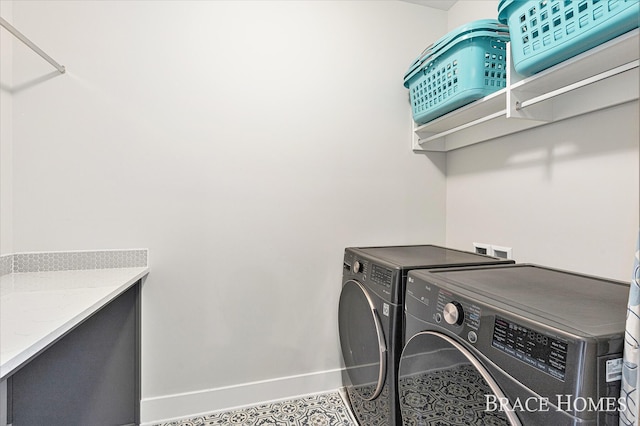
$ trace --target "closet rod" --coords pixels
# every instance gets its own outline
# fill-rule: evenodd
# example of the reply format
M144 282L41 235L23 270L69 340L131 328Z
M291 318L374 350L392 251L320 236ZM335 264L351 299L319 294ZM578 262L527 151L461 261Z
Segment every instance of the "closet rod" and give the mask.
M65 73L65 67L57 62L43 51L26 37L4 19L0 17L0 25L7 29L11 33L17 38L33 50L57 69L61 73Z

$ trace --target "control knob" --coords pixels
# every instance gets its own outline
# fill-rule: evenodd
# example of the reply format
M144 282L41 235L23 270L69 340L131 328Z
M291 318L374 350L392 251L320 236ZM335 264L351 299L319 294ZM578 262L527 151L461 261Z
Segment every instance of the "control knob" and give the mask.
M448 302L444 307L443 312L443 316L446 322L451 325L462 325L464 318L464 312L462 307L460 303L456 302Z
M363 266L360 262L356 260L353 264L352 270L354 273L358 273L362 272L363 268Z

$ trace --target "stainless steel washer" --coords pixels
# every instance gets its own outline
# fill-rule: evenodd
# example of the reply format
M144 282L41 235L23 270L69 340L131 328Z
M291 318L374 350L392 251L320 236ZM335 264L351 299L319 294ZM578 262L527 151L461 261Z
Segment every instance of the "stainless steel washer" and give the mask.
M411 271L408 276L406 294L406 345L401 356L398 384L403 425L498 425L555 426L618 425L618 407L626 310L629 286L625 283L532 265L506 265L501 267L469 268L427 271Z
M343 381L354 415L363 426L387 426L400 424L400 414L396 387L399 358L404 342L403 305L406 277L409 270L474 265L512 264L513 261L431 245L403 246L356 248L346 248L344 256L343 284L339 306L339 328L340 340L345 367Z

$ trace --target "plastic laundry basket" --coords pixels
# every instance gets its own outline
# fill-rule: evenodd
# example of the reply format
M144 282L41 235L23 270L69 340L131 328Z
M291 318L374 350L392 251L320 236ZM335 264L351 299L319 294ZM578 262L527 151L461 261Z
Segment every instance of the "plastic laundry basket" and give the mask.
M425 123L494 92L506 86L506 48L509 37L507 26L500 23L496 20L479 20L460 27L444 36L426 49L414 62L404 76L404 86L409 89L414 121L419 124Z
M511 36L511 51L515 70L520 74L528 76L550 67L637 27L640 19L639 0L580 0L576 1L566 0L501 0L498 7L500 22L508 24Z

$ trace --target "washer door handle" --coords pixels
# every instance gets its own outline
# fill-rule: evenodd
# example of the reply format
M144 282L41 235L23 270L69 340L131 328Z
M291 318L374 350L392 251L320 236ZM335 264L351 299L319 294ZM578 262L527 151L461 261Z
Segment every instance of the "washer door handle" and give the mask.
M494 394L498 397L500 401L506 401L504 413L511 426L522 426L522 425L513 408L510 402L495 380L478 359L466 348L462 344L450 337L441 333L433 331L424 331L413 335L405 345L401 357L401 365L406 356L411 357L410 353L405 353L414 340L422 338L426 336L433 336L441 339L455 348L468 360L484 380ZM399 368L402 370L402 366Z

